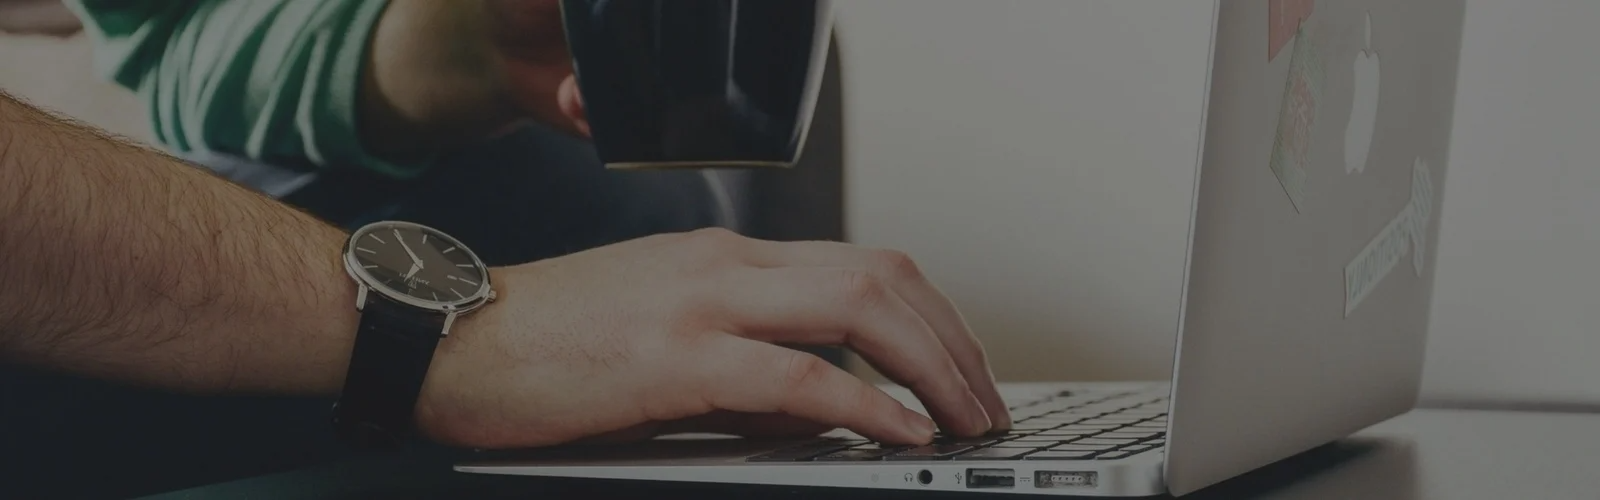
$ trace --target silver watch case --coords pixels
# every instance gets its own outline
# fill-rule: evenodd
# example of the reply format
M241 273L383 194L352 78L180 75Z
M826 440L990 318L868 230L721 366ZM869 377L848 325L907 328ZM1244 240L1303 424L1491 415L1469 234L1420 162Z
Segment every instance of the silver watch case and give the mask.
M459 315L468 314L496 300L497 294L492 287L489 269L470 248L446 233L424 225L402 221L378 221L363 226L349 234L343 250L343 262L345 270L358 287L356 310L363 310L372 292L387 300L428 313L441 314L446 316L441 336L447 336L454 321ZM407 228L424 231L435 237L444 239L470 256L473 262L481 272L484 281L479 288L462 300L439 302L420 299L390 290L359 265L355 253L355 242L361 237L373 231L389 228Z

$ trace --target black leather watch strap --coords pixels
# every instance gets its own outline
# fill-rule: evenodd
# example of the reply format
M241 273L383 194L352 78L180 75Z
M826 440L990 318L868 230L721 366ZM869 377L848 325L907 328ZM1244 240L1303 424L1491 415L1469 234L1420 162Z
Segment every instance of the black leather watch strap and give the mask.
M415 408L422 385L444 328L445 316L404 306L375 295L368 295L351 356L343 391L334 409L333 425L341 440L360 448L388 448L400 445L411 433Z

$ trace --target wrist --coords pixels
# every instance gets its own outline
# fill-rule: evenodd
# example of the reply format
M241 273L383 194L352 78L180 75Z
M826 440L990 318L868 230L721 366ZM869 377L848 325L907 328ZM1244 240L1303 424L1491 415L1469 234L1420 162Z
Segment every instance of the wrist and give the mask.
M484 421L483 416L474 414L474 406L468 401L476 387L463 374L484 360L474 355L482 350L473 350L473 346L492 342L491 337L504 327L500 309L492 304L471 314L458 317L447 336L440 340L418 397L414 415L416 428L422 436L440 443L469 446L477 442L473 430L481 430L472 423ZM495 284L498 296L497 302L504 302L508 292L504 268L489 268L488 279ZM481 379L476 386L483 386Z
M433 408L452 408L433 401L454 401L455 388L470 388L455 381L482 382L468 371L451 367L462 363L449 354L464 351L456 339L476 332L475 315L498 299L493 274L467 245L436 229L406 221L378 221L353 231L342 254L344 267L358 287L357 302L361 311L348 366L332 422L341 439L359 448L389 448L414 437L420 421L432 423Z

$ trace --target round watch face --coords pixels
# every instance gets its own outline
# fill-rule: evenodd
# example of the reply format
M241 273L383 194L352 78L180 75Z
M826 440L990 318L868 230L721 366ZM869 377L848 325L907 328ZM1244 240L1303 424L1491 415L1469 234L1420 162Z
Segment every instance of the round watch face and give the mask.
M381 293L394 299L425 307L450 308L482 299L489 291L485 267L474 253L454 239L432 228L405 222L380 222L358 229L349 243L347 262L367 283Z

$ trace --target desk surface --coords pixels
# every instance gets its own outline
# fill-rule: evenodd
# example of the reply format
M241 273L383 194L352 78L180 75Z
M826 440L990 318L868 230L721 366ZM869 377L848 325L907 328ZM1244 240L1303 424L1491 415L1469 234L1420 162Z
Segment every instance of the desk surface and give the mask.
M1460 500L1520 498L1561 499L1600 499L1600 415L1449 410L1418 410L1374 427L1348 439L1271 466L1185 498L1216 499L1436 499ZM344 463L160 495L149 500L184 500L218 498L330 499L361 498L413 499L430 498L642 498L684 497L877 498L974 498L963 494L850 492L776 487L715 487L466 475L450 472L448 462L389 458Z

